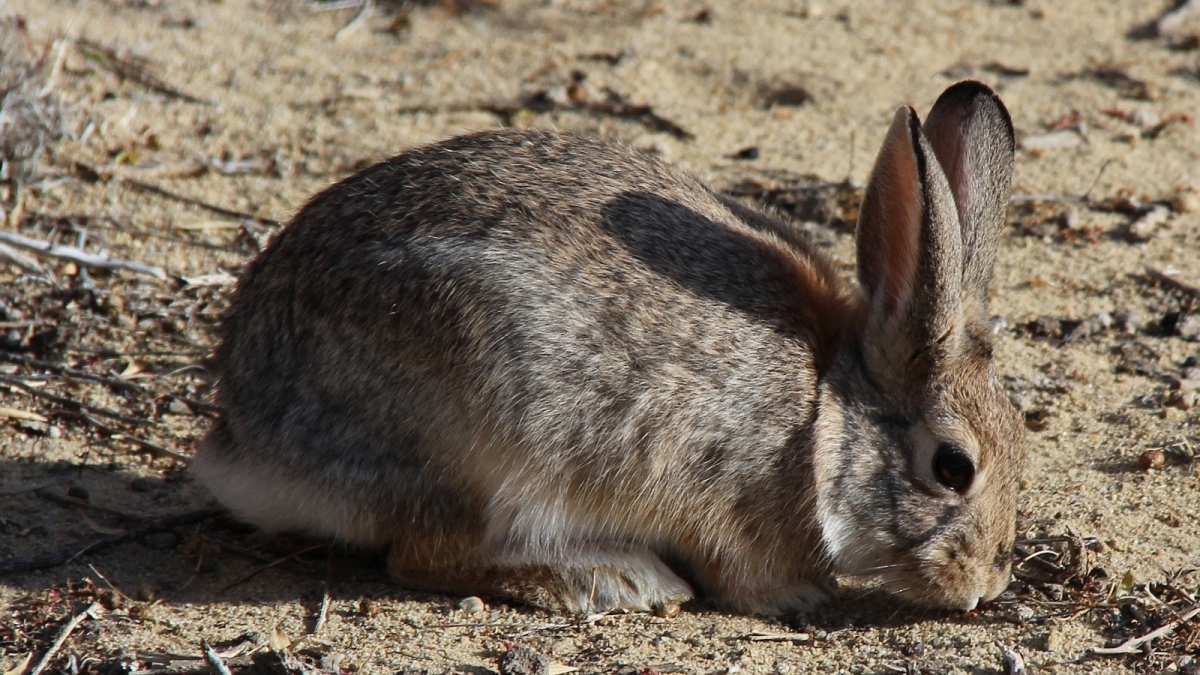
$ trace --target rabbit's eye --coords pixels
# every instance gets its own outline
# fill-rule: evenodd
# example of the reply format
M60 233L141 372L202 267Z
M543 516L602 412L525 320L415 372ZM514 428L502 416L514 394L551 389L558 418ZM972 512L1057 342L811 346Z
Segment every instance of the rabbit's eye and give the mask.
M934 457L933 465L934 473L939 482L951 490L961 493L969 489L975 474L975 468L970 457L964 449L959 446L948 443L943 443L938 448Z

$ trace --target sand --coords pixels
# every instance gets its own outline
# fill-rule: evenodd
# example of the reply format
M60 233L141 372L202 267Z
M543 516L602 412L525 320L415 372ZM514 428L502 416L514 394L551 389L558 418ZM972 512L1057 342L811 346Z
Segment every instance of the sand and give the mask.
M84 181L89 169L124 176L187 198L268 221L285 221L314 192L377 160L422 143L503 124L554 127L613 139L660 155L722 190L748 179L775 186L799 176L864 182L893 109L904 102L924 113L946 85L971 76L994 86L1010 109L1024 150L1018 152L1014 192L1056 199L1015 204L1000 249L990 308L1003 322L996 339L996 363L1034 428L1017 524L1023 538L1076 534L1092 543L1087 567L1103 567L1112 582L1131 571L1139 607L1154 609L1145 586L1200 563L1200 462L1186 459L1200 444L1200 407L1170 393L1199 346L1171 328L1188 295L1152 282L1145 265L1200 285L1200 216L1182 198L1146 242L1126 240L1130 215L1115 208L1120 196L1165 203L1200 186L1200 138L1191 117L1200 114L1197 52L1171 49L1144 29L1166 9L1161 2L1068 0L901 2L514 1L475 5L384 3L357 25L358 8L318 11L293 0L8 0L39 49L67 36L146 59L150 73L196 103L117 76L69 45L53 90L71 112L74 136L53 145L21 204L38 218L86 216L93 247L188 278L237 271L255 252L238 219L113 180ZM995 603L968 614L924 611L854 587L818 613L789 620L729 616L696 603L673 619L631 614L585 621L495 602L473 615L457 609L460 598L410 593L388 584L380 558L321 547L322 542L262 536L217 520L86 556L56 568L0 579L0 671L46 647L57 626L94 594L80 580L132 596L98 620L86 619L64 649L85 670L150 669L148 654L198 655L201 637L217 643L277 629L295 641L312 630L327 587L327 622L300 645L337 658L347 672L488 672L508 642L528 645L582 672L903 672L1002 672L998 642L1019 650L1031 670L1060 673L1158 671L1187 653L1200 657L1200 641L1170 643L1156 657L1089 657L1091 649L1153 629L1118 609L1088 609L1085 595L1067 585L1062 603L1019 585ZM171 458L152 458L77 421L45 434L0 423L0 558L34 555L129 525L118 516L50 501L29 490L82 488L93 505L153 517L205 507L211 499ZM63 345L114 350L108 356L66 351L61 358L95 371L147 375L137 382L203 399L211 392L202 372L183 370L203 357L228 286L181 287L128 272L94 273L102 288L141 295L106 305L113 325L96 330L70 296L54 299ZM187 455L210 421L165 397L149 408L99 386L66 388L98 405L153 414L164 425L147 429L145 437ZM635 119L568 110L497 115L478 107L530 98L603 100L607 89L669 121L690 137ZM821 223L811 229L849 275L853 269L852 234ZM1134 317L1063 345L1058 330L1103 313ZM172 354L130 356L170 323ZM34 302L15 272L1 269L10 302ZM19 392L0 389L0 405L34 411L42 405ZM196 305L195 321L171 325L173 296ZM1142 470L1139 455L1164 447L1165 467ZM18 230L30 236L49 236L51 219ZM299 553L231 588L263 562ZM783 641L751 641L754 633L788 634ZM1179 579L1178 587L1196 594L1200 578ZM174 661L172 670L199 669L198 661ZM48 262L65 279L73 273L61 260ZM1037 149L1052 132L1063 147ZM732 157L753 146L757 160Z

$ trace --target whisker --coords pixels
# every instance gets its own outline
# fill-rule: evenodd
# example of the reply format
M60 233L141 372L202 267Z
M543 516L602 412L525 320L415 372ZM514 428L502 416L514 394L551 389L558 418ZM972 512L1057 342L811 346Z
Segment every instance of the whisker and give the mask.
M886 570L899 567L906 564L904 563L891 563L862 569L852 574L864 574L875 573Z
M891 573L900 572L911 572L915 570L916 566L910 563L898 563L894 564L869 568L853 572L848 572L840 574L839 576L853 578L875 576Z

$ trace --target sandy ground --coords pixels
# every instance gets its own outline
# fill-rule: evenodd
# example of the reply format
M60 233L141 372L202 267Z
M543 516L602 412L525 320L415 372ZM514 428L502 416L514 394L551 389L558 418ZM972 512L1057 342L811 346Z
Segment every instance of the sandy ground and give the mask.
M0 576L0 672L46 646L63 619L110 582L130 597L99 619L86 619L52 667L99 672L200 669L200 662L151 658L153 654L197 655L200 638L221 643L278 629L346 672L489 672L508 642L525 644L584 672L788 673L793 672L1002 672L998 642L1019 650L1033 671L1071 673L1188 668L1186 654L1200 658L1200 631L1141 657L1094 657L1089 650L1158 627L1136 613L1152 610L1174 572L1200 565L1199 404L1171 388L1200 357L1200 344L1184 337L1189 294L1151 281L1145 265L1200 284L1200 216L1189 196L1200 184L1200 66L1196 51L1172 50L1143 29L1169 7L1142 0L768 2L604 1L385 4L356 24L357 8L317 12L294 0L7 0L39 49L70 37L53 90L71 113L73 135L50 148L38 179L22 193L21 233L45 238L86 227L91 247L187 278L236 271L256 250L237 218L185 202L183 197L269 221L285 221L312 193L369 163L428 141L501 124L551 126L618 140L663 156L723 190L747 180L778 187L799 176L864 182L892 110L902 102L925 112L942 89L965 76L981 79L1001 92L1026 148L1017 157L1015 193L1063 198L1015 204L999 256L991 310L1001 318L996 362L1034 430L1019 512L1020 536L1035 538L1074 532L1090 542L1087 567L1103 567L1110 583L1131 571L1138 601L1105 603L1105 594L1019 583L997 602L967 615L913 610L870 590L850 589L831 606L791 622L727 616L696 604L674 619L617 615L586 622L499 603L472 615L458 609L459 598L409 594L386 583L379 557L327 548L320 542L264 537L222 520L187 526L38 572ZM138 453L138 447L79 422L58 422L49 430L0 424L0 560L46 552L129 525L120 514L155 517L207 506L210 499L175 460ZM67 363L204 400L209 392L199 362L228 286L183 285L125 272L92 274L104 291L94 306L22 280L19 268L0 269L0 301L52 306L61 329L51 350ZM159 419L143 437L187 455L209 419L167 397L151 403L78 382L65 389L95 404ZM510 110L504 117L482 109L523 99L604 101L609 90L686 130L583 110ZM187 99L114 74L81 39L133 58ZM1145 242L1128 241L1129 209L1174 198L1174 209ZM809 226L849 275L853 241L846 227ZM1060 340L1079 321L1106 312L1114 325ZM0 389L0 407L40 409L20 388ZM78 508L34 494L43 486L109 509ZM176 198L116 180L94 180L96 170L153 185ZM1165 466L1144 471L1138 457L1157 447ZM330 598L326 623L312 634L326 588ZM171 311L183 298L196 310L181 322ZM1195 595L1200 579L1192 574L1173 585ZM788 634L784 641L751 641L754 633ZM56 273L67 281L80 275L59 261ZM733 158L753 146L758 159Z

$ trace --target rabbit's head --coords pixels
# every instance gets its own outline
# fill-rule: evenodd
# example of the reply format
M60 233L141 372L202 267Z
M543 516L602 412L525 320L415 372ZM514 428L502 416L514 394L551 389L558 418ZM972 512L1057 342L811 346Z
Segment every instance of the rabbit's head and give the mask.
M1025 453L1023 427L994 370L986 310L988 285L1011 191L1014 145L1011 119L993 91L976 82L963 82L948 89L938 100L923 127L911 107L897 110L869 180L857 227L858 278L864 295L861 312L850 321L849 335L823 384L816 434L817 509L825 542L837 569L844 574L878 574L890 591L924 604L967 609L1004 591L1010 577L1017 491Z

